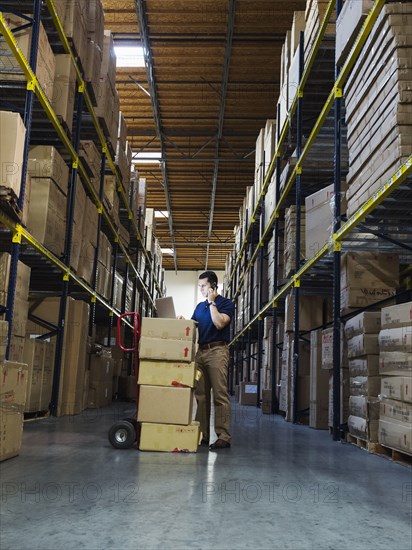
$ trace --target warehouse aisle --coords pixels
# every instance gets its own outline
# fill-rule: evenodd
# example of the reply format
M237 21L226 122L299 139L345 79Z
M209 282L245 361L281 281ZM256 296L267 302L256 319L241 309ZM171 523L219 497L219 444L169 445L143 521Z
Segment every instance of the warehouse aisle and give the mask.
M410 469L347 444L333 443L327 433L288 424L279 417L265 416L257 409L232 403L234 444L231 449L213 453L202 447L197 454L142 453L132 449L120 451L110 447L105 434L112 422L127 415L134 408L129 404L120 403L98 411L89 410L76 417L53 418L26 423L21 456L1 464L2 496L1 523L1 549L73 550L130 549L245 549L249 548L306 550L311 549L355 550L389 548L408 550L412 548L411 518L412 496L412 473Z

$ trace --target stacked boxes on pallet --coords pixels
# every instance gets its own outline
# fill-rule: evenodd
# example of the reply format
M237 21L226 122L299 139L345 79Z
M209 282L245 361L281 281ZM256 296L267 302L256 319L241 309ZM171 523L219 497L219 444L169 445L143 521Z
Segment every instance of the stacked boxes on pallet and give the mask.
M379 443L412 456L412 301L394 306L383 308L381 314L381 330L379 334L379 371L382 376L380 396Z
M192 422L193 388L195 384L196 372L194 360L196 327L193 321L170 319L159 319L143 317L142 321L139 354L140 362L138 383L140 387L137 420L141 423L140 450L163 451L171 451L182 450L196 452L201 435L198 422Z
M28 298L31 269L22 262L18 261L15 296L14 301L14 310L11 334L9 359L15 362L23 363L23 353L28 315ZM0 304L6 305L7 301L7 294L9 285L11 258L9 253L0 253ZM2 316L4 320L4 313Z
M350 386L348 428L351 435L370 442L377 442L379 407L378 397L380 390L380 378L378 368L379 349L378 344L378 335L381 323L381 311L373 312L366 311L359 314L346 322L344 331L347 340L349 364Z
M28 379L27 392L24 412L32 413L41 411L43 412L48 410L50 404L52 389L54 367L55 347L54 342L39 340L35 338L26 337L24 343L23 361L28 365Z
M2 361L0 364L0 432L1 436L0 457L0 461L19 455L21 446L23 427L23 413L26 400L26 394L28 378L27 365L20 363L8 361Z
M371 197L386 180L394 174L399 166L409 157L412 144L411 130L412 116L410 89L409 84L412 78L412 59L411 54L412 42L410 30L412 23L412 6L410 2L385 4L347 81L344 90L350 166L347 176L348 190L348 216L352 215L367 199Z
M37 79L47 99L52 103L55 74L55 58L42 23L40 23L39 36L39 43L36 74ZM24 27L14 32L14 37L23 55L27 61L30 59L30 52L32 32L32 25L27 25L28 20L18 15L4 11L3 15L12 32L19 27ZM6 41L2 37L0 40L0 57L4 59L4 63L1 63L0 76L0 80L22 81L26 81L26 77L16 58L10 55Z
M64 322L64 340L61 366L57 416L78 414L85 408L84 399L85 378L87 367L87 360L88 342L87 338L89 318L89 305L85 302L68 297L66 316ZM56 297L37 299L30 301L30 313L57 327L59 315L60 298ZM29 337L47 334L51 330L41 324L28 321L26 328L26 336ZM50 372L54 366L54 361L52 367L49 362L47 367ZM50 342L54 343L56 337L52 337ZM49 361L55 357L52 353Z
M90 356L90 369L86 369L85 374L85 387L88 388L87 393L87 408L100 408L108 405L112 402L113 392L114 362L112 358L112 351L110 347L100 346L95 345L92 350L93 352Z
M329 391L329 373L327 369L322 368L322 329L311 331L310 336L310 397L309 420L309 426L313 428L328 429Z
M349 411L349 380L348 357L346 342L341 333L340 344L340 402L339 421L341 425L347 422ZM333 357L333 329L329 328L322 331L322 369L327 369L329 372L329 406L328 423L329 427L333 427L333 374L332 370L334 366Z
M311 258L316 255L329 239L332 236L333 230L334 187L333 184L309 196L305 200L305 236L306 258ZM344 193L341 198L341 211L343 214L346 210L346 204L344 198Z
M28 172L31 178L30 193L30 200L27 224L28 229L36 239L57 256L61 256L64 250L66 219L66 209L69 175L69 168L57 150L52 146L34 146L29 149Z
M294 307L295 299L293 293L287 294L285 305L285 318L280 386L280 410L286 413L286 419L291 421L294 402L294 366L293 362L294 350ZM298 395L297 410L301 415L300 420L307 420L310 407L310 344L301 339L299 342L299 368L297 384L298 384ZM323 300L317 296L311 296L301 295L299 302L299 331L309 331L314 328L323 324L323 307L319 305Z

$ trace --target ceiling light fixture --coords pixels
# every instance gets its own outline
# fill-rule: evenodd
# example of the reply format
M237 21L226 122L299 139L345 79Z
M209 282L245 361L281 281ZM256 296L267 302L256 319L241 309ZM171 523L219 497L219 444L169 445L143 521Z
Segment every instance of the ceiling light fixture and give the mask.
M161 250L162 254L166 254L169 255L174 256L174 249L170 248L161 248Z

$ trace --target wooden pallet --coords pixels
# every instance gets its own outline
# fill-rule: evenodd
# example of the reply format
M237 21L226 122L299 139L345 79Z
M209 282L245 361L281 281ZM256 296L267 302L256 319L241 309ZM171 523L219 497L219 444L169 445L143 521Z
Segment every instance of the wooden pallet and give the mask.
M377 442L371 442L352 435L348 433L346 435L346 441L361 448L366 450L371 453L379 455L387 458L393 461L407 466L412 468L412 455L402 451L385 446Z
M49 417L50 415L49 409L44 411L28 412L24 412L24 420L25 422L29 421L45 419Z

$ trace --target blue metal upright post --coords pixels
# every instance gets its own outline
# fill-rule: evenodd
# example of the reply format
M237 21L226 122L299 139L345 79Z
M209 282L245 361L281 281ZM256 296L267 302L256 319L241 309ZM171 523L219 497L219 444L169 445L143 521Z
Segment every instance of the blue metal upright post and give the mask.
M50 409L51 414L56 416L58 411L58 403L60 383L61 364L62 362L66 312L69 289L69 282L68 277L64 274L59 310L58 331L57 336L52 390ZM72 242L74 213L78 172L77 165L73 164L71 169L68 194L67 217L64 256L64 263L70 268ZM84 96L82 91L78 90L76 104L77 120L73 146L77 154L79 149L80 141Z
M272 311L272 348L271 383L271 411L273 415L276 411L277 407L276 397L277 371L280 367L277 364L277 306L275 306ZM273 297L277 293L279 281L279 217L276 217L274 223L274 233L273 237L274 241L274 262L273 293ZM280 171L281 169L280 154L276 157L276 195L275 208L280 195ZM277 142L279 142L281 133L280 122L280 105L279 103L277 113Z
M342 383L341 378L341 325L340 314L341 300L340 296L341 292L340 283L340 266L341 256L340 247L336 247L333 256L333 361L333 440L340 440L340 429L341 420L340 416L341 402L340 388ZM342 100L338 93L334 105L334 127L335 131L334 142L335 147L334 154L334 222L333 229L335 233L340 228L341 214L341 200L340 196L341 178L341 134L342 112ZM342 0L337 0L336 5L336 15L338 18L342 5ZM336 64L335 69L335 82L339 74L339 68Z
M13 330L13 320L18 266L20 251L20 246L19 237L12 243L6 307L6 319L8 322L8 331L6 351L5 355L7 359L10 357L10 347ZM25 195L27 171L29 148L31 136L32 118L35 95L33 90L27 90L25 100L24 123L26 130L24 146L23 159L21 170L21 175L20 190L18 200L19 211L23 211ZM34 0L33 8L32 35L29 64L35 74L37 67L38 47L40 26L41 8L42 0Z
M293 423L297 423L298 407L298 387L299 365L299 313L300 291L300 282L296 282L294 290L294 334L293 357L293 370L292 374L293 388L293 404L292 415ZM301 243L301 178L300 170L297 171L295 186L296 190L296 244L295 267L295 272L299 271L300 265ZM302 97L298 97L297 106L297 142L296 151L297 157L299 160L302 150ZM301 31L299 45L299 82L301 81L304 65L304 33Z
M97 288L98 266L98 261L100 246L100 238L102 222L102 213L100 210L98 213L97 235L96 238L96 246L93 263L92 286L93 292L96 292ZM100 182L99 189L99 200L101 204L103 202L104 190L105 164L106 166L106 155L104 151L101 156ZM93 330L93 326L95 322L96 310L96 300L93 296L90 312L89 323L89 334L91 337Z

